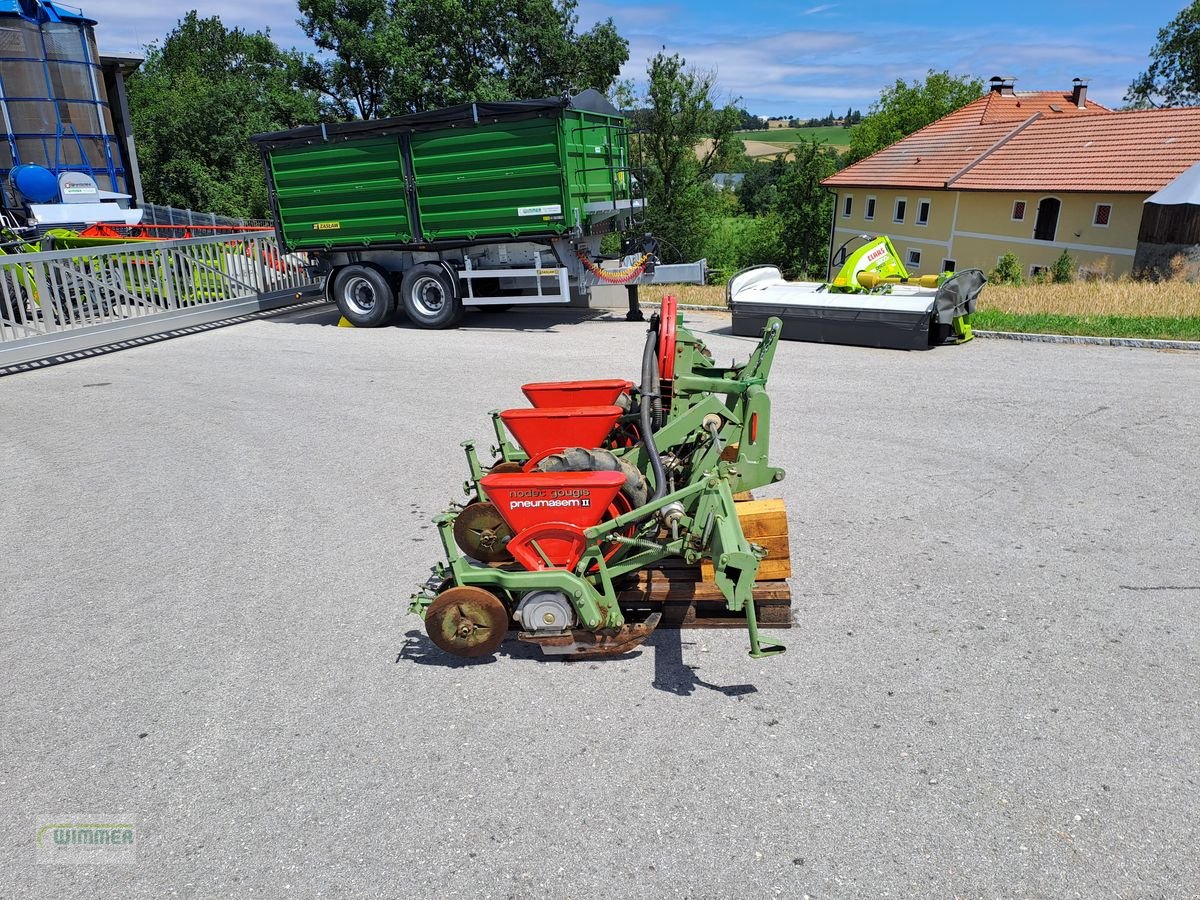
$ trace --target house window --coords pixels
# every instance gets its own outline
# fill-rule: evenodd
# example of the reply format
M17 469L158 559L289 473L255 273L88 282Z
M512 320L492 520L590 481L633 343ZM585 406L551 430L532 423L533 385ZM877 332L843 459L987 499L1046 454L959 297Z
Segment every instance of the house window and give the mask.
M893 221L897 223L903 223L906 215L906 209L907 203L906 198L898 198L895 202Z
M943 259L941 269L942 272L956 272L956 260L952 259Z
M866 199L864 218L867 220L874 220L875 214L876 198L873 196L868 196Z
M848 218L852 215L853 196L848 194L843 201L842 217Z
M921 252L918 250L909 248L907 252L907 265L912 266L919 266L921 261Z
M1012 221L1023 221L1025 217L1026 207L1026 202L1022 200L1018 200L1013 202L1012 217Z
M1097 204L1094 213L1093 225L1099 227L1108 227L1111 214L1111 204Z
M1035 278L1047 270L1047 266L1035 265L1031 265L1029 270L1031 278Z
M916 224L924 226L928 224L930 215L931 203L929 200L923 199L918 202L918 211L916 220Z

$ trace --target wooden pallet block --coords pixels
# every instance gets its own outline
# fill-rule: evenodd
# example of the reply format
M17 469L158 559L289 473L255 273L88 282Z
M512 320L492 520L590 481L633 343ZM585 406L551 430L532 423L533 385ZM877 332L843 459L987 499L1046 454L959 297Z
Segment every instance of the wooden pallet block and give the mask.
M726 609L724 597L714 582L702 580L699 568L682 564L662 565L638 573L636 579L618 593L621 609L636 618L638 613L662 612L659 627L676 628L716 628L745 627L745 613L735 613ZM786 581L759 581L754 588L753 594L759 627L764 628L791 628L791 591Z
M756 581L774 581L789 578L791 574L788 529L785 504L781 498L739 500L736 504L739 520L746 538L752 543L765 547L769 554L760 562ZM714 574L712 563L706 559L702 565L702 577L706 580L712 580Z

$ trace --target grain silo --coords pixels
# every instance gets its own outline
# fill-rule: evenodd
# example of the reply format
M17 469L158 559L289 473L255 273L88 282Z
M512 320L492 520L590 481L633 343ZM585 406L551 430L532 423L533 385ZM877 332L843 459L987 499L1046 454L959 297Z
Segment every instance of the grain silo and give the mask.
M19 198L13 197L8 175L16 165L41 166L58 176L65 172L87 173L102 192L129 193L105 88L93 28L96 22L77 9L52 0L0 0L0 111L4 136L0 141L0 181L5 191L5 206L19 206Z

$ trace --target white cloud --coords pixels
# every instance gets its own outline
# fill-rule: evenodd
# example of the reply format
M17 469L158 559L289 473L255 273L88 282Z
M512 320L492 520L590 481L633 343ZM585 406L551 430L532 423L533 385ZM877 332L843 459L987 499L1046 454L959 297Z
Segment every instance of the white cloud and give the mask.
M146 44L164 38L191 9L196 8L201 17L218 16L227 27L238 27L251 31L269 29L276 42L286 47L295 46L312 47L297 24L298 12L295 0L258 0L254 3L237 2L233 0L210 0L202 6L194 2L154 4L131 3L126 0L80 0L85 14L99 22L96 28L97 42L102 53L141 53Z
M765 34L761 18L731 14L718 20L704 19L682 3L647 0L582 0L578 10L581 30L611 16L630 44L631 58L621 74L637 81L643 80L647 60L662 48L679 53L700 69L716 69L721 90L757 114L823 115L831 106L841 112L847 105L866 110L882 88L898 79L921 79L930 68L986 77L998 73L1018 75L1020 89L1068 89L1073 76L1091 78L1090 97L1110 105L1119 105L1127 84L1145 63L1140 40L1124 24L1106 28L1082 28L1066 37L1050 28L1041 33L1025 28L1018 41L984 28L960 28L949 38L943 29L882 21L872 30L809 27L816 21L839 21L828 16L839 4L821 3L807 7L780 7L774 33ZM163 38L195 3L137 4L122 0L91 0L83 5L87 14L98 20L97 35L102 52L140 52L146 43ZM199 10L202 16L218 15L226 25L256 30L268 27L278 44L312 49L297 23L296 0L213 0Z
M997 43L993 34L978 29L961 31L950 41L939 30L910 27L887 29L887 40L863 31L806 29L747 35L675 29L668 33L652 27L622 30L631 43L631 57L622 74L637 81L644 78L646 60L665 45L668 52L678 52L699 69L715 69L721 89L757 115L786 114L807 117L851 106L865 111L884 87L898 80L923 79L930 68L983 78L998 73L1018 75L1020 90L1069 90L1072 77L1091 78L1090 97L1107 105L1119 105L1125 89L1142 60L1136 53L1110 51L1112 33L1079 34L1066 41L1054 34L1025 33L1023 41Z

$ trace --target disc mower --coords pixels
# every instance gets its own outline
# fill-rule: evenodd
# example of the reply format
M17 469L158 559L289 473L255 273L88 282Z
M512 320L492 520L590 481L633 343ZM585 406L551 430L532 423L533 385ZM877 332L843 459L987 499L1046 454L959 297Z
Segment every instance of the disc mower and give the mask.
M627 621L619 601L620 590L643 570L673 556L693 566L710 559L714 580L730 611L744 613L753 658L779 654L785 649L760 637L752 591L764 549L746 540L733 495L781 480L785 471L769 464L770 401L765 386L782 327L778 319L767 320L758 344L744 365L717 366L703 342L684 327L674 298L667 296L649 325L638 384L622 379L524 384L531 407L491 413L497 441L489 466L482 465L473 442L464 442L470 476L464 485L465 499L434 519L448 560L436 564L427 582L413 595L410 611L423 617L429 638L441 649L464 658L493 654L514 626L520 640L539 644L545 654L574 659L618 655L642 643L659 623L661 612L643 613L642 621Z

